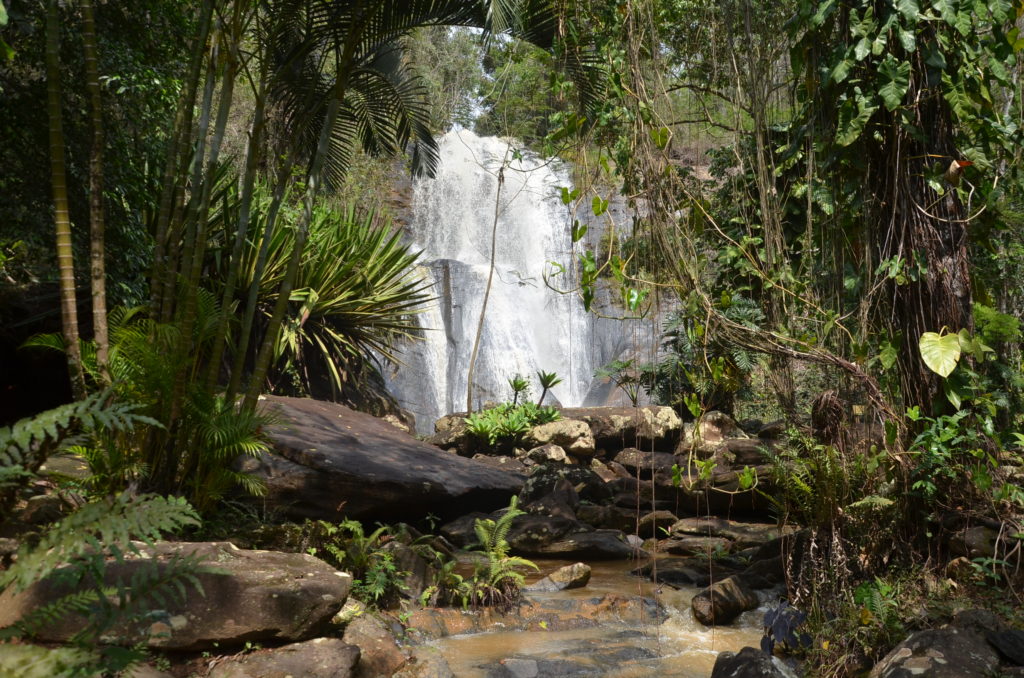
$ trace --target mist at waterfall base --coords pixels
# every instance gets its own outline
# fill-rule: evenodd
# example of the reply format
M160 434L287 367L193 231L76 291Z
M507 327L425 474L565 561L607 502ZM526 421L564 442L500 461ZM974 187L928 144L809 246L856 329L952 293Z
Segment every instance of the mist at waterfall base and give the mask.
M475 367L473 396L474 409L489 401L508 401L513 396L507 380L519 374L530 380L534 400L540 393L537 371L554 372L564 380L548 394L544 403L570 407L606 403L614 386L594 378L594 371L622 353L640 329L637 323L598 318L585 311L578 294L561 292L575 287L569 272L574 251L570 235L573 217L560 198L560 188L572 185L566 165L541 158L526 152L516 154L506 141L461 130L447 133L440 140L441 162L436 176L415 181L409 232L415 249L421 249L421 272L432 284L436 298L419 318L424 340L402 344L397 353L403 364L384 369L387 388L402 407L415 415L418 432L432 432L433 422L442 415L466 410L468 369L488 277L496 207L497 213L495 268ZM590 231L576 249L595 249L605 217L590 220ZM565 266L568 272L555 276L551 261ZM504 164L504 180L499 195L499 173Z

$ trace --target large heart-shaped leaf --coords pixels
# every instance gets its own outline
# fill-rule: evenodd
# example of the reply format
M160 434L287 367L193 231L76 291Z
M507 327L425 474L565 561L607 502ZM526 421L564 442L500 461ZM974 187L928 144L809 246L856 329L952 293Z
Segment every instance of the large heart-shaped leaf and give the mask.
M919 346L922 357L927 367L944 378L949 376L956 367L961 354L960 340L958 334L946 334L942 335L932 332L926 332L920 337Z

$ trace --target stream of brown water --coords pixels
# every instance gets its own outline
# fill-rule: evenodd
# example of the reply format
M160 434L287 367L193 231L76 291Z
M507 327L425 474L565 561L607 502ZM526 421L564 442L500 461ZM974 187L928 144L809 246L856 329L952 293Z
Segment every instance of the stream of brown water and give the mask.
M693 620L689 602L700 589L678 590L629 575L636 563L626 562L591 563L592 575L588 587L554 593L530 593L528 597L541 603L554 604L575 599L590 600L609 594L654 598L665 608L668 618L633 621L609 620L597 627L558 631L544 629L524 631L495 630L482 633L451 636L430 643L442 651L456 678L552 678L556 676L590 676L608 678L635 678L654 677L705 678L710 675L717 653L724 651L737 651L747 645L759 647L763 609L747 612L730 625L708 628ZM541 573L534 580L567 562L540 561Z

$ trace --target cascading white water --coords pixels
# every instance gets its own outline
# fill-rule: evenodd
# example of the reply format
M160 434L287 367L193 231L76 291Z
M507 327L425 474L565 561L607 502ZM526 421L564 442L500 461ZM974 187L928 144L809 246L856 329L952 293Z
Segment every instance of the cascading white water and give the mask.
M504 401L512 396L507 380L518 373L531 381L534 397L540 394L536 371L556 372L564 381L554 388L546 403L557 399L564 407L583 404L599 360L593 335L595 323L574 294L562 294L546 286L543 272L551 270L550 261L568 265L571 255L570 216L559 198L559 187L572 185L565 166L525 153L515 158L507 143L495 138L483 138L465 130L450 132L440 139L441 163L436 177L415 182L410 232L438 300L420 317L426 339L405 345L399 356L404 364L387 373L388 388L402 406L416 415L419 431L430 431L433 422L444 413L466 410L467 372L488 277L496 207L497 215L495 268L474 375L473 403L475 408L487 400ZM564 276L552 280L553 285L568 286ZM499 194L498 177L503 168L504 181Z

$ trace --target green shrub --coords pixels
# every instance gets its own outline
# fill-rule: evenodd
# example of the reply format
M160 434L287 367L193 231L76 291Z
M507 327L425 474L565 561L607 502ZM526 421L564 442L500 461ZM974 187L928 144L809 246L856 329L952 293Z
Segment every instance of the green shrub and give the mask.
M541 406L531 402L525 402L518 405L506 403L474 413L465 419L468 430L482 442L491 447L501 444L516 444L532 427L559 420L561 416L556 408Z

